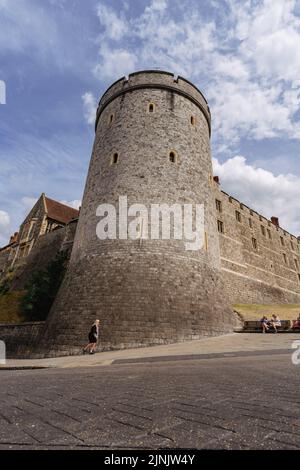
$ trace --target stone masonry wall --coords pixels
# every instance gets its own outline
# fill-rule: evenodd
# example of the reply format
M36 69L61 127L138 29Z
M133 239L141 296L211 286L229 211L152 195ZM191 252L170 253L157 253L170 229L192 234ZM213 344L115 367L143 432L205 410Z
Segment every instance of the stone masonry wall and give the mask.
M9 258L9 250L4 250L0 252L0 280L1 278L1 273L4 272L7 267Z
M272 222L221 190L218 184L214 182L215 199L222 204L215 207L216 219L223 223L223 233L219 233L222 271L227 292L230 296L232 303L300 303L300 242L296 237L279 227L275 226Z
M109 90L110 100L106 102L107 92L101 101L95 141L76 234L68 270L47 322L39 347L44 354L66 354L76 346L79 351L85 341L92 322L98 317L101 322L101 347L116 348L173 342L232 331L237 321L224 295L220 275L220 261L218 235L216 230L212 181L212 167L209 138L210 130L207 105L203 97L194 86L183 80L176 83L170 74L146 73L132 74L127 82L117 83ZM108 240L99 240L95 231L100 218L95 214L100 203L114 204L118 209L119 196L127 196L129 205L136 203L144 204L147 208L154 203L204 204L206 241L205 248L197 251L186 251L183 240ZM172 163L168 157L171 150L176 154L176 161ZM114 165L112 157L118 152L118 161ZM154 106L153 112L148 112L151 102ZM184 94L173 89L174 83ZM119 93L123 86L127 93Z
M0 340L4 341L6 346L6 352L7 358L25 357L31 353L34 345L38 336L42 331L44 327L44 322L29 322L18 325L8 324L0 324Z
M14 290L22 290L34 272L46 269L47 265L55 258L59 251L64 250L71 251L74 239L77 224L77 220L69 224L65 227L55 230L39 237L29 255L24 259L19 261L15 266L16 271L12 282L11 289Z

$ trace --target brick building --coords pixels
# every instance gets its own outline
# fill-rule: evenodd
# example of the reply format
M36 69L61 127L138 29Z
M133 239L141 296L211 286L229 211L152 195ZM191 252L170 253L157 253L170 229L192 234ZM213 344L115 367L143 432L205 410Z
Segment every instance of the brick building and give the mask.
M50 232L66 226L72 219L76 219L79 215L79 211L73 208L47 197L43 192L21 225L19 231L12 236L8 245L0 249L0 269L6 267L11 267L18 261L27 257L40 237Z

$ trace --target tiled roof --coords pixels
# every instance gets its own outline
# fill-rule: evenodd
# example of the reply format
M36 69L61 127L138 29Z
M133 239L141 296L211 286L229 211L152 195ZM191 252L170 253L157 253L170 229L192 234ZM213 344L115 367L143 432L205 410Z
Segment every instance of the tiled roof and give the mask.
M7 249L17 243L18 238L18 234L20 233L16 232L10 237L10 240L8 244L2 247L0 247L0 251L5 251L3 250Z
M73 219L78 217L79 216L79 212L78 210L71 207L49 198L45 196L45 199L46 209L48 217L56 221L66 224L72 220Z

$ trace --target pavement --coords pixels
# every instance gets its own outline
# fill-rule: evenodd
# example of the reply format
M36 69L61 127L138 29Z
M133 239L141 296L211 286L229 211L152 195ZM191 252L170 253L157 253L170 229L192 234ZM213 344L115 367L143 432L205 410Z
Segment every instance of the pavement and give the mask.
M5 365L0 365L0 372L4 369L59 368L73 368L99 366L107 366L114 363L145 362L151 362L159 360L174 360L207 357L215 357L229 354L240 355L258 352L266 353L272 351L290 352L294 340L300 340L299 334L295 333L288 334L236 333L186 342L132 349L103 352L92 355L69 356L41 359L13 359L7 360Z
M185 343L132 350L99 353L92 356L67 357L32 361L25 361L28 367L46 367L42 369L20 370L6 369L0 370L0 450L28 450L65 449L69 450L164 449L300 449L300 365L293 365L291 358L291 343L300 337L296 335L233 334ZM18 367L19 361L9 361L10 367Z

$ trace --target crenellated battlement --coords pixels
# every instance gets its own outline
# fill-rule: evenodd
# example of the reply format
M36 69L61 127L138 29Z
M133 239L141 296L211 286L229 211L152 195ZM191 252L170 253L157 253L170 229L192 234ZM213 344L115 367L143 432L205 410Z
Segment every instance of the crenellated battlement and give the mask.
M209 132L211 132L211 116L209 107L204 96L196 86L184 78L165 71L149 70L131 73L128 77L123 77L112 84L105 92L101 98L99 104L97 111L95 127L97 129L98 122L101 114L108 104L112 102L115 99L129 92L145 89L158 89L165 90L172 93L177 93L197 105L204 115L209 128Z

